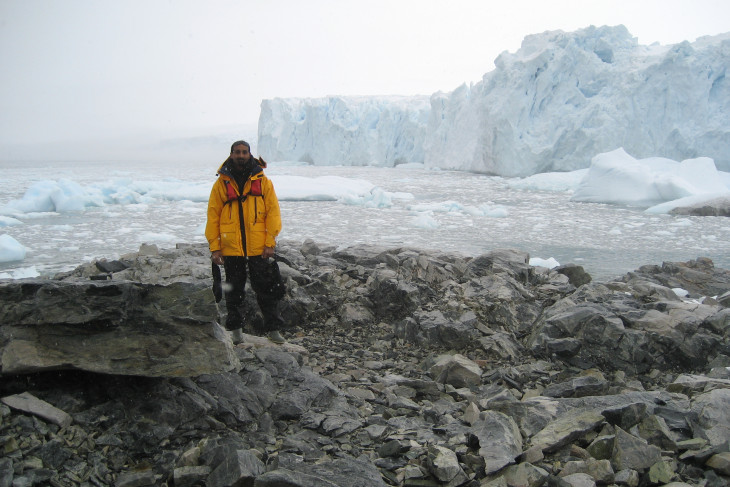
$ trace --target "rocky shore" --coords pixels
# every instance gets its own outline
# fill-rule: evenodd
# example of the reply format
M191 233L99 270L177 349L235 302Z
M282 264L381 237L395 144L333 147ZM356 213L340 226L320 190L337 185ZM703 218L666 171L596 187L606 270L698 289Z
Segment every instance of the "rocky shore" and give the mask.
M188 244L161 251L150 245L115 261L100 260L54 278L0 281L0 486L257 486L320 487L419 486L561 487L685 485L726 487L730 478L730 274L703 257L689 262L646 265L612 282L596 283L579 266L567 265L552 270L530 266L527 253L499 249L480 256L435 253L406 248L327 248L308 242L283 242L277 250L288 288L282 311L290 327L282 332L289 342L280 346L252 335L235 348L219 323L221 310L214 303L207 248Z

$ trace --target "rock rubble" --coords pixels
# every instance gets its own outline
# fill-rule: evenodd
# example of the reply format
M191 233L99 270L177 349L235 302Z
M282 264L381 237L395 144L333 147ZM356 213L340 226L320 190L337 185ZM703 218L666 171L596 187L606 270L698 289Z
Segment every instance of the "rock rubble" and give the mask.
M327 248L310 241L280 244L278 260L288 288L282 311L291 327L283 332L289 342L280 346L250 334L235 348L218 322L207 250L196 244L160 251L150 246L116 261L98 261L48 280L1 281L0 485L166 486L433 486L548 487L688 485L727 486L730 450L730 271L715 268L709 259L644 266L613 282L596 283L577 265L552 270L529 266L527 253L501 249L476 257L364 246L345 249Z

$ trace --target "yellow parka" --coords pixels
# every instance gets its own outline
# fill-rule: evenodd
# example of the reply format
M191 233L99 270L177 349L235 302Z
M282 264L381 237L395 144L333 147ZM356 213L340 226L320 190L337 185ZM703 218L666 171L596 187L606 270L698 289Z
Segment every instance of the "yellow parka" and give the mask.
M281 230L281 219L279 203L271 180L265 176L261 167L265 167L265 162L259 157L257 167L246 182L241 192L224 161L218 171L218 178L212 188L208 204L207 221L205 232L211 253L220 249L224 256L257 256L262 254L265 247L276 247L275 239ZM245 232L240 232L242 224Z

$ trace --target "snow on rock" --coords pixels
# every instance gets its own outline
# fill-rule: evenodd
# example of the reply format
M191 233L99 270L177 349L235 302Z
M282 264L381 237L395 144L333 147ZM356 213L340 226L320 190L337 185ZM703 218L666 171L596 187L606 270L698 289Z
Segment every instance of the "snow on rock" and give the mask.
M321 165L367 165L390 166L403 162L423 162L426 167L470 171L511 177L587 168L594 155L621 147L638 158L658 156L679 161L704 156L713 158L719 170L730 171L730 81L726 76L730 62L730 33L667 46L638 44L625 27L590 27L573 32L553 31L527 36L516 53L502 53L495 61L496 68L473 85L463 85L449 93L437 92L429 100L424 97L333 97L318 99L264 99L259 124L259 153L273 160L296 160Z
M311 99L286 99L278 98L262 102L258 133L258 151L264 158L279 161L302 161L317 165L392 166L404 163L424 162L423 148L430 108L429 96L401 97L391 96L386 97L334 97Z

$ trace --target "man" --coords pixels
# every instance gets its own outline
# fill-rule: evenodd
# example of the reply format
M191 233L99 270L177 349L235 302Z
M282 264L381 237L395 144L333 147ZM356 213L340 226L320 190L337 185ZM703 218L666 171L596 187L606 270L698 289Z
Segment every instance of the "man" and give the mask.
M208 241L213 263L224 266L226 277L225 295L227 314L225 328L231 331L234 343L240 343L243 339L242 330L247 323L248 312L245 308L245 286L248 275L263 317L263 329L255 330L276 343L285 343L279 331L283 324L278 308L279 302L284 295L285 291L274 256L276 243L275 239L281 230L281 220L279 204L272 182L264 174L262 168L267 166L262 158L256 159L250 154L250 145L244 141L237 141L232 144L230 155L217 172L218 178L213 187L209 199L205 234Z

